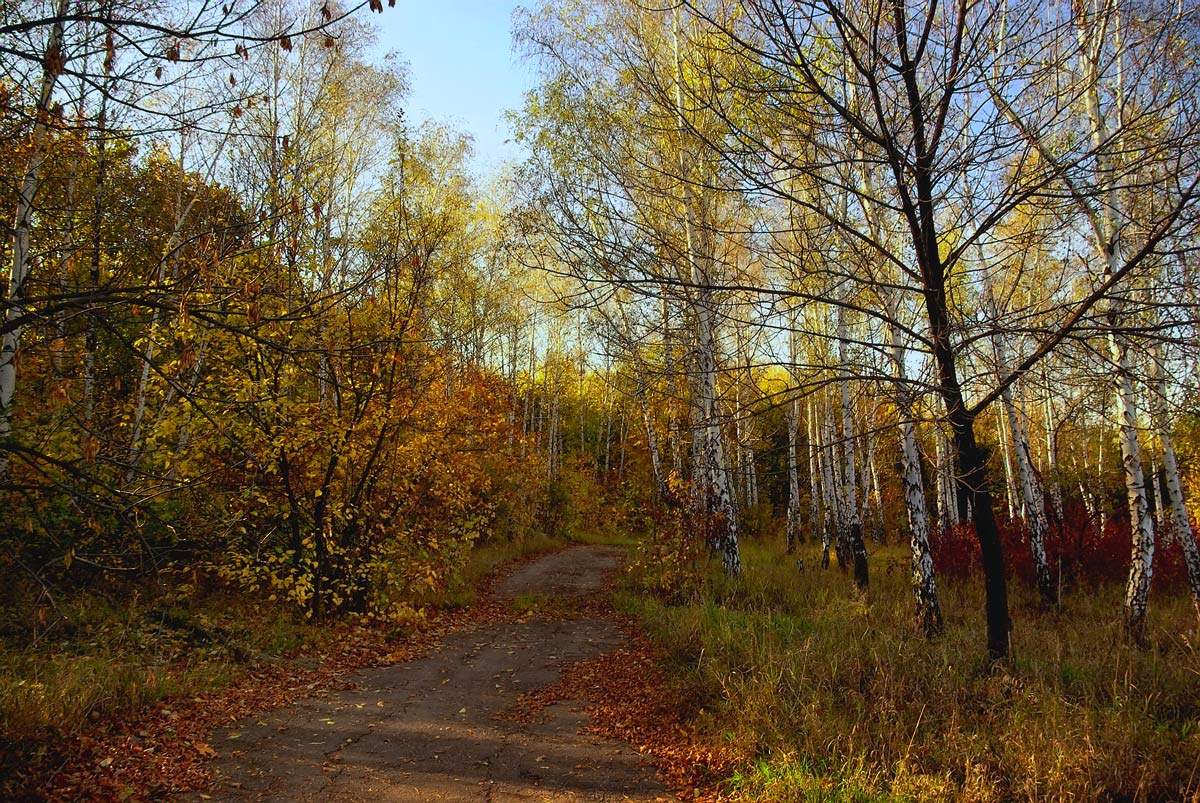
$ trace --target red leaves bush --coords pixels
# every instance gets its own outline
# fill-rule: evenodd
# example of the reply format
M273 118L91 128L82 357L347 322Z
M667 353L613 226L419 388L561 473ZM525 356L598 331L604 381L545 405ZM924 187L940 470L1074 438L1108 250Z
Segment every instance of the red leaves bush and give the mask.
M1127 576L1132 544L1130 521L1120 514L1105 517L1103 524L1090 519L1080 505L1067 508L1063 523L1052 522L1046 544L1052 575L1067 585L1083 584L1096 585L1111 582L1123 582ZM962 524L934 534L931 544L936 571L941 576L964 577L982 576L978 542L973 524ZM1032 584L1034 577L1028 530L1023 520L998 515L997 521L1009 576ZM1173 541L1168 544L1162 532L1157 530L1153 569L1153 587L1160 590L1181 591L1186 589L1186 569L1179 545Z

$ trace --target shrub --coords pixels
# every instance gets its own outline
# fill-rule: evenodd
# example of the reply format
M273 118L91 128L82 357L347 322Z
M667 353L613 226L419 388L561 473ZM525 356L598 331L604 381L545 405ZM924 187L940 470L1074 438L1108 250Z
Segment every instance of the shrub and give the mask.
M1052 523L1046 541L1046 550L1052 574L1065 586L1080 584L1090 586L1123 581L1127 574L1132 544L1130 521L1121 515L1107 517L1101 526L1089 519L1082 508L1068 507L1063 523ZM940 576L960 578L982 576L978 542L973 525L968 523L955 526L933 536L931 545L936 571ZM1027 583L1035 582L1028 530L1023 520L998 516L998 526L1009 575ZM1160 591L1177 592L1186 589L1186 567L1178 544L1167 545L1160 535L1153 562L1153 586Z

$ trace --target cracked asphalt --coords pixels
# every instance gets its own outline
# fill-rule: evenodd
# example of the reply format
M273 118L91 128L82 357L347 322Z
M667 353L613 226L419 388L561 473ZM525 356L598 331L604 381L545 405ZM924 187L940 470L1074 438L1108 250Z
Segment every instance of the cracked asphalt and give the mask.
M218 781L214 790L189 796L189 800L267 801L614 801L653 801L667 798L652 766L629 745L581 733L584 701L562 701L547 708L534 724L521 724L494 716L512 708L522 694L555 683L563 667L620 647L624 636L612 621L584 616L556 621L532 620L474 626L445 638L440 648L411 662L360 671L353 677L354 689L325 691L294 706L238 722L214 735ZM538 559L508 576L497 591L507 601L526 594L550 599L567 610L587 610L584 601L606 592L606 576L620 564L622 551L606 546L578 546Z

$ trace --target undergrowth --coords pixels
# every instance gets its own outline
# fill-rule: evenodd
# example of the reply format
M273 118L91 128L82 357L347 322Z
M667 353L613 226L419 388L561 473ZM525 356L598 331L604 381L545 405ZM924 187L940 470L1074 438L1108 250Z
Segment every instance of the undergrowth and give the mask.
M59 599L46 629L27 641L11 631L0 651L0 729L12 743L51 738L56 734L73 733L104 716L128 711L170 696L195 693L224 684L247 662L280 658L333 637L333 631L296 620L283 606L267 604L242 594L214 593L199 596L167 585L156 587L120 585L104 593L94 590Z
M961 801L1196 800L1200 786L1200 656L1195 647L1195 613L1187 596L1158 592L1151 603L1152 649L1140 649L1126 641L1120 623L1121 586L1108 583L1067 594L1060 609L1047 610L1020 579L1010 583L1014 654L1011 663L992 667L985 659L982 591L975 578L942 578L940 589L947 631L929 642L914 630L907 551L900 546L875 549L870 589L863 595L837 567L820 570L819 547L806 544L797 555L784 557L778 547L745 542L743 577L732 582L701 560L698 573L678 571L681 558L650 545L624 582L617 604L639 617L665 649L695 701L695 718L702 733L741 755L740 768L722 787L729 799L740 801ZM680 584L679 575L701 579Z
M369 623L351 618L315 623L298 616L286 604L210 582L166 572L154 580L106 585L61 596L51 605L12 604L6 607L0 653L0 743L33 749L59 735L76 733L103 717L122 715L164 698L193 695L224 685L258 661L308 660L357 626L384 627L384 635L404 636L406 623ZM425 591L409 600L409 609L420 619L429 610L467 607L475 600L480 579L512 559L551 550L563 542L532 533L520 539L487 541L472 551L458 573L434 593Z
M223 686L259 661L295 660L303 665L357 628L368 628L388 640L398 640L423 627L434 611L467 608L477 599L480 581L508 561L554 550L567 541L618 543L632 529L624 511L637 508L616 497L644 492L635 486L605 488L586 467L566 466L543 493L497 492L491 526L464 544L434 577L410 585L379 614L370 610L365 614L334 613L319 620L304 615L270 589L251 587L195 564L139 575L116 572L57 587L12 571L0 575L14 581L0 584L0 775L12 762L61 736L77 734L98 720L121 716L165 698L194 695Z

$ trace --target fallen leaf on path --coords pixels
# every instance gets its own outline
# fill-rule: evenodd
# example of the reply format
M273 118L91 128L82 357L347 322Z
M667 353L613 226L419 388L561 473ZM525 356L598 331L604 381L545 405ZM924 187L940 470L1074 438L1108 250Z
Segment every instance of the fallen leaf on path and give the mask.
M218 757L218 752L209 744L202 742L192 742L193 747L199 755L206 759L212 759Z

